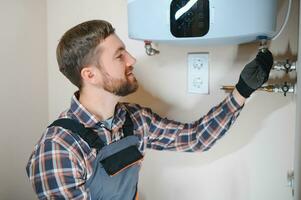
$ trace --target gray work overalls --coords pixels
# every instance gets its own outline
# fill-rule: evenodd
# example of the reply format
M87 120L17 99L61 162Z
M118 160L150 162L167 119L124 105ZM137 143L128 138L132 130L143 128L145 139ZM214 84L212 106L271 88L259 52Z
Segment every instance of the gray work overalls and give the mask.
M139 141L137 136L133 135L133 124L128 113L127 112L125 122L122 128L124 136L123 138L107 146L92 129L86 128L76 120L69 119L65 118L59 119L54 122L49 126L59 126L72 131L72 134L76 134L86 141L91 148L96 148L97 152L98 152L96 158L93 162L93 171L91 177L86 181L85 186L89 191L92 200L131 200L138 199L137 185L138 181L138 175L140 167L139 163L143 157L138 148Z

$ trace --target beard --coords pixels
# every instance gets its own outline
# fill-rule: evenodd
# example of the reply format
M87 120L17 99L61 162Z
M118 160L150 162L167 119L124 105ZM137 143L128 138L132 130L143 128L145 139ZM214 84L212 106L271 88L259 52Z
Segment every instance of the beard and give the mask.
M108 73L102 71L103 79L104 80L103 87L106 91L114 94L118 96L122 96L123 97L130 94L135 92L138 88L138 83L136 79L133 74L127 75L127 73L126 72L124 78L115 78L111 77Z

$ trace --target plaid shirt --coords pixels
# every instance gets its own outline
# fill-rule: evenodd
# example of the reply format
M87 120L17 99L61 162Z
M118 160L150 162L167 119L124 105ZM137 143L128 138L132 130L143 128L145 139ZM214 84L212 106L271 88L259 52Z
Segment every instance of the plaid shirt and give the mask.
M223 136L233 123L239 114L242 108L235 100L232 94L225 98L218 106L214 107L203 117L192 123L182 123L163 118L152 112L151 109L142 107L136 104L118 103L116 106L111 130L107 129L102 121L97 121L96 117L87 111L78 101L78 92L72 98L70 109L62 113L59 118L69 118L76 119L87 127L93 128L98 135L108 144L120 139L122 136L121 128L125 120L125 115L128 111L134 124L134 134L138 136L140 140L140 144L139 148L142 153L148 148L159 150L166 150L192 152L199 151L205 151L211 148L216 141ZM70 133L70 131L56 126L47 128L45 132L34 148L26 168L28 176L39 199L90 199L89 191L84 185L86 181L92 175L92 163L96 156L96 150L89 147L87 143L78 136Z

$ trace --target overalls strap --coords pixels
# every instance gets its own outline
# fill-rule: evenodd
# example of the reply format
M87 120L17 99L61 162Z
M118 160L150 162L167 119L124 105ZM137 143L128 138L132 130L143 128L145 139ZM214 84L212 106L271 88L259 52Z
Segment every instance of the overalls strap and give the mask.
M132 135L133 135L134 125L130 117L130 115L128 111L126 114L126 119L124 123L122 129L123 127L123 131L124 137L126 137Z
M55 120L51 125L50 125L47 127L58 126L68 130L72 131L73 134L77 134L85 141L86 141L91 148L95 148L98 151L104 147L105 145L104 143L97 134L97 133L93 131L94 130L90 128L86 128L84 125L77 121L73 119L67 118L63 118Z

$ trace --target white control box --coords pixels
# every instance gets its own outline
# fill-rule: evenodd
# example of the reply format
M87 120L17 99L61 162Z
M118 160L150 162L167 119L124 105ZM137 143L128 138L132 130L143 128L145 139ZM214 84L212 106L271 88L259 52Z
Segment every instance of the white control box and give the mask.
M188 92L190 93L209 94L209 54L207 53L188 53Z

